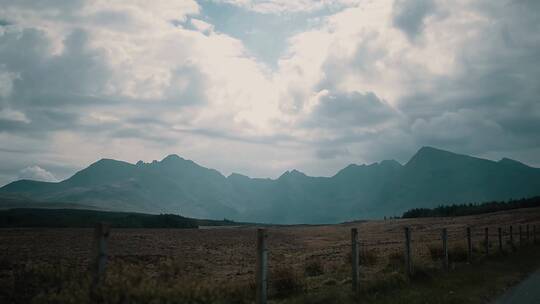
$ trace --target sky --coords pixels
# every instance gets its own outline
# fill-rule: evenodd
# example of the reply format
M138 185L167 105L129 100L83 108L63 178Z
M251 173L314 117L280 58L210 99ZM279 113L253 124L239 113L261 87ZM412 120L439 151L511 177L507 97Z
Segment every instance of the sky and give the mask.
M540 168L540 0L211 0L41 0L0 0L0 185L23 178L51 181L61 180L101 158L113 158L130 162L159 160L174 153L226 174L236 172L255 177L276 177L294 168L314 176L330 176L350 163L370 163L392 158L404 163L423 145L496 160L506 156Z

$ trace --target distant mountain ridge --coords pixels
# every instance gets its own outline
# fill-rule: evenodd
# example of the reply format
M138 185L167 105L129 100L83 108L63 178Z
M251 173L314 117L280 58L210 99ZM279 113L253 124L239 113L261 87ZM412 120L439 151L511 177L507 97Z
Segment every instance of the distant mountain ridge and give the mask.
M504 158L498 162L450 152L430 147L422 147L404 166L394 160L386 160L368 165L349 165L330 177L311 177L297 170L287 171L276 179L253 178L235 173L226 177L214 169L206 168L176 155L169 155L160 161L131 163L108 159L100 160L63 181L54 183L20 180L0 188L0 201L3 193L21 195L38 201L74 203L109 210L155 213L175 213L190 217L221 219L225 218L241 221L281 223L330 223L400 214L408 209L420 207L434 207L446 203L462 203L523 198L540 195L540 169L531 167L514 160Z

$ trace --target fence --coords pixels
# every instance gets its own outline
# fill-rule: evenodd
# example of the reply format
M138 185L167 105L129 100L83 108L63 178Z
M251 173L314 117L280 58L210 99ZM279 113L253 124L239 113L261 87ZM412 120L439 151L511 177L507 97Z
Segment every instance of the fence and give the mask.
M259 228L257 231L255 276L256 280L256 304L266 304L268 296L268 254L272 252L267 243L269 234L267 229ZM110 233L110 226L101 222L96 227L94 233L94 245L93 260L91 293L95 292L102 282L106 272L108 255L107 244ZM454 235L453 242L462 241L466 246L467 261L470 265L483 256L487 257L491 254L490 231L488 227L484 227L483 232L482 252L475 253L473 249L474 239L474 233L483 230L467 226L459 238ZM350 261L351 273L351 290L356 293L360 290L360 267L359 247L361 243L358 228L353 226L350 230L350 247L351 257ZM414 229L405 225L403 239L403 265L406 275L411 278L414 274ZM505 227L496 227L497 246L499 254L517 250L514 241L514 234L513 225ZM519 247L525 246L532 243L536 244L538 239L537 230L537 225L533 225L531 230L529 224L518 226ZM446 271L450 271L451 252L449 252L449 234L447 228L442 228L440 232L442 268Z

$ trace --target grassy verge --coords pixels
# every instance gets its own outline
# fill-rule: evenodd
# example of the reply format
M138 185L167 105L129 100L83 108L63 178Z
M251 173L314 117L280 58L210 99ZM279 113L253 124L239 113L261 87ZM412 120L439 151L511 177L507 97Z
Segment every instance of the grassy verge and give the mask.
M403 261L399 254L389 261L387 267L362 279L360 293L355 296L350 290L350 278L347 273L335 278L336 273L325 273L325 266L322 260L308 260L302 273L288 268L274 268L269 275L269 291L271 303L287 304L378 303L485 303L495 298L533 271L540 268L540 246L530 246L508 254L495 254L486 259L479 254L477 260L471 265L456 260L451 266L452 270L448 272L440 270L439 263L420 264L421 260L415 266L415 276L408 280L402 270ZM56 263L27 263L23 265L12 265L8 260L0 260L0 299L0 303L198 303L239 303L254 303L254 282L231 280L227 282L195 282L190 275L182 277L183 267L172 260L149 263L131 263L127 261L114 261L108 269L103 285L90 297L90 279L84 269L72 269L60 260ZM364 252L365 267L369 267L370 258ZM348 270L345 260L343 271ZM321 282L314 288L313 282ZM433 253L436 259L439 254Z
M540 246L532 246L520 250L514 253L493 255L488 258L475 261L472 265L460 263L454 265L454 269L449 272L445 272L441 270L417 267L415 277L408 281L401 272L390 272L382 273L368 281L363 281L362 290L358 296L353 296L348 285L336 286L317 292L301 295L281 301L282 304L351 303L450 303L486 303L502 294L505 290L519 282L529 274L540 267Z

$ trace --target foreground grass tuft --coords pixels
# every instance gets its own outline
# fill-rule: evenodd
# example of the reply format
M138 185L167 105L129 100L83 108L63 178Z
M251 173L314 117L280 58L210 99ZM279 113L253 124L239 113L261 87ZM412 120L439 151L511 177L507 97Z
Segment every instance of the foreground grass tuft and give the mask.
M322 261L319 259L310 259L305 265L305 275L309 277L313 277L318 276L324 274L324 269Z
M339 281L327 274L308 277L301 271L296 271L292 268L276 267L269 274L269 293L273 302L297 304L308 303L351 303L484 303L492 299L509 287L540 266L540 246L527 246L512 254L494 254L486 259L478 257L472 265L456 262L452 271L446 272L430 263L422 264L418 260L414 266L414 277L407 278L398 263L402 263L402 255L398 253L391 256L389 266L368 276L363 276L360 283L360 293L354 296L351 291L350 279ZM118 262L111 263L104 281L90 300L90 278L84 275L88 272L74 267L67 267L60 261L53 263L32 263L13 265L4 260L2 266L11 269L1 273L0 303L185 303L201 304L206 303L224 304L229 303L253 303L255 294L253 282L228 283L204 282L192 282L178 275L181 268L172 261L166 259L153 275L149 275L145 264ZM315 289L306 289L307 281L320 286ZM317 270L324 265L319 261L313 269Z
M302 277L292 269L288 267L279 267L270 272L269 277L271 291L277 298L282 298L294 295L300 293L304 290L305 285Z
M217 284L210 282L200 282L196 283L180 279L176 279L168 274L152 276L147 275L140 265L125 263L116 263L111 265L102 284L91 295L90 288L90 278L79 270L68 268L56 263L51 264L42 263L38 264L28 264L23 268L14 270L10 279L6 280L2 279L3 287L0 293L0 303L119 303L190 303L194 304L213 303L219 304L234 303L242 304L252 302L254 298L254 289L252 284Z
M428 266L415 266L415 275L410 279L406 278L402 271L389 271L390 266L370 280L362 281L361 292L357 295L353 295L349 286L337 286L309 294L305 294L295 298L287 299L281 303L289 304L324 303L342 303L346 304L359 303L387 304L394 303L400 304L411 303L432 303L451 304L484 303L489 302L513 285L517 283L530 273L540 267L540 246L532 246L521 250L511 255L494 255L487 259L477 261L471 265L464 263L459 263L453 271L447 272ZM400 259L397 253L391 261Z

